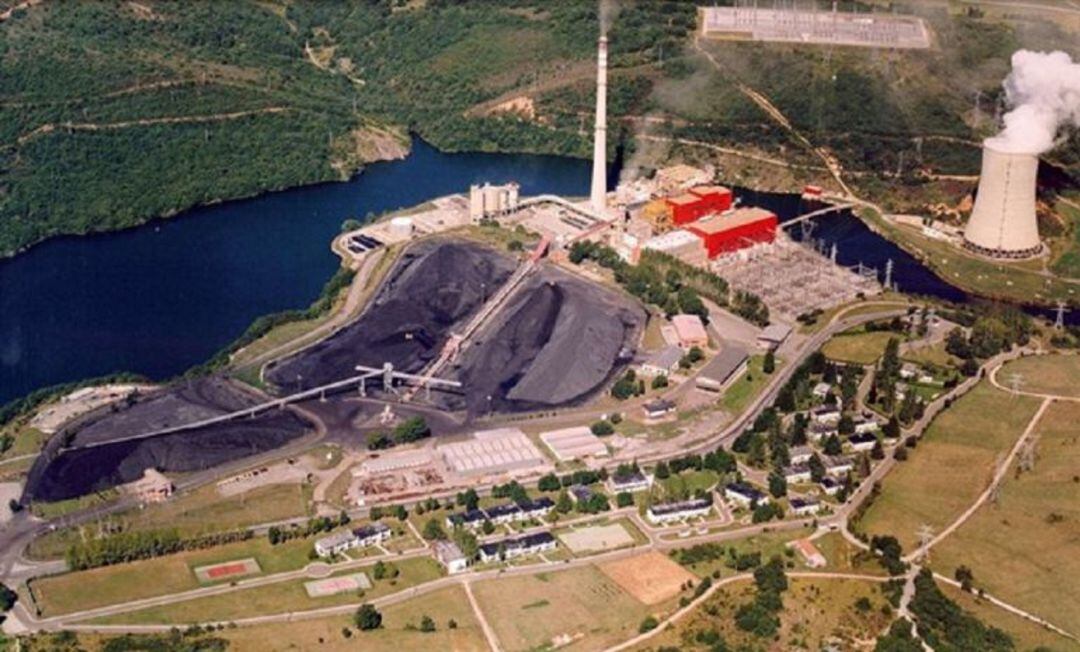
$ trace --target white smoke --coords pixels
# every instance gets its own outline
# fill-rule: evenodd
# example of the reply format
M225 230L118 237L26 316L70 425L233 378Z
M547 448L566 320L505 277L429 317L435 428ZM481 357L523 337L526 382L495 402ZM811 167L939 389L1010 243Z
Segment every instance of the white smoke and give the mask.
M1073 62L1070 56L1063 51L1043 52L1020 50L1012 55L1012 71L1004 82L1007 102L1011 109L1003 118L1004 126L1000 133L986 141L987 145L1005 152L1038 154L1053 149L1060 128L1067 125L1080 126L1080 62Z
M620 8L616 0L599 0L599 18L601 35L606 37Z

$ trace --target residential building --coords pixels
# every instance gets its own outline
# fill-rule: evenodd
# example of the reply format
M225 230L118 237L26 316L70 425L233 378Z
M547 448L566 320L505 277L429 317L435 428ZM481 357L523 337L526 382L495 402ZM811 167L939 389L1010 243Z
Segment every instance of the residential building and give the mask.
M832 405L825 404L810 409L809 414L810 420L814 423L829 425L834 425L838 423L842 415L840 407L834 404Z
M321 557L328 557L342 553L356 546L356 537L351 530L344 530L316 540L314 547L316 554Z
M712 501L706 497L678 502L658 504L650 506L646 511L646 515L650 522L657 524L665 524L690 518L707 516L712 511Z
M372 545L376 545L388 540L392 537L392 529L387 525L380 522L375 522L353 530L353 533L356 538L358 547L367 547Z
M826 495L835 496L842 489L842 484L836 478L827 476L819 483L822 490Z
M816 514L821 510L821 503L816 499L808 497L790 497L789 502L790 512L795 515L800 516L804 516Z
M469 564L469 560L457 545L453 542L439 540L432 543L432 548L437 561L442 564L450 575L465 571Z
M654 377L664 375L670 375L678 369L679 363L684 354L682 350L678 346L672 345L664 348L651 355L640 365L639 370L641 374L647 377Z
M481 509L472 509L464 512L451 514L446 517L445 522L446 526L451 529L458 526L464 527L470 529L476 529L482 526L483 522L489 519L488 515Z
M789 466L784 469L784 478L788 484L806 483L811 481L811 472L808 466L803 464Z
M822 440L838 433L838 423L827 424L814 422L809 425L807 432L807 436L810 441L816 444L820 444Z
M852 435L848 438L848 442L852 450L856 452L871 451L878 442L876 435L868 433L857 433Z
M748 483L743 482L741 483L730 483L725 486L724 492L725 498L739 506L748 507L769 503L770 499L765 493L757 489Z
M522 509L515 503L512 502L488 508L484 510L491 522L495 524L502 524L516 522L522 519Z
M842 456L824 456L822 461L827 474L835 476L842 476L846 475L854 469L853 462L850 458Z
M823 382L818 382L814 387L812 391L812 395L817 398L821 399L825 399L828 395L831 389L831 384Z
M869 418L862 416L857 416L853 418L855 433L861 434L875 432L879 427L877 422L871 418Z
M627 492L631 493L648 490L651 486L653 481L653 476L652 476L639 471L623 475L614 474L609 477L608 483L608 489L613 493Z
M537 554L556 549L558 541L548 532L539 532L520 537L507 539L496 542L484 544L479 547L479 556L481 561L487 563L497 561L509 560L520 557Z
M586 503L596 494L592 489L585 485L578 484L570 486L568 490L570 496L576 503Z
M520 510L521 520L538 519L551 513L554 509L555 505L553 500L547 497L541 497L526 503L519 504Z
M807 464L814 454L814 448L808 445L803 445L790 448L789 453L790 460L792 465L796 465Z

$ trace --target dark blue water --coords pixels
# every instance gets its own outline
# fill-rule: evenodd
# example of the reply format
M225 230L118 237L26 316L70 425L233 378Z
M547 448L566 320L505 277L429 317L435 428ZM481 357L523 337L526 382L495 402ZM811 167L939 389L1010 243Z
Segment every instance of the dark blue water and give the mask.
M551 193L582 196L588 193L589 161L549 156L442 153L417 139L412 154L405 160L373 164L354 180L283 191L193 210L174 218L119 233L51 240L11 260L0 261L0 404L43 386L130 370L157 379L168 378L208 358L238 336L259 315L309 305L340 263L328 247L344 219L415 205L435 197L467 190L469 183L518 181L524 194Z

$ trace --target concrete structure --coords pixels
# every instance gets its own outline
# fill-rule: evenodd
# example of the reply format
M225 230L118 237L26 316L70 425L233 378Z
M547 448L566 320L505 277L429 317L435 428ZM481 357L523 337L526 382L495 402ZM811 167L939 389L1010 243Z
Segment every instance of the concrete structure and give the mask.
M446 568L448 574L452 575L465 571L469 564L469 560L457 545L452 542L439 540L432 543L432 549L436 560Z
M470 475L479 475L526 471L547 465L544 457L531 441L519 428L500 428L492 430L476 432L470 440L439 445L437 451L444 456L447 466L455 472Z
M646 516L652 524L666 524L691 518L708 516L712 509L712 500L705 498L701 498L684 501L651 505L646 512Z
M679 346L685 350L695 347L704 348L708 346L708 334L702 321L698 315L684 314L672 315L671 322L678 338Z
M976 253L993 258L1018 259L1035 256L1042 252L1035 209L1038 158L1035 154L1008 152L995 148L992 138L984 142L982 165L978 192L972 212L964 231L964 247Z
M741 347L734 345L726 345L702 370L695 379L695 386L699 389L714 392L723 392L746 369L749 358L748 352Z
M703 266L707 261L706 249L702 240L694 234L684 230L674 230L649 239L643 245L643 249L655 251L670 255L692 266Z
M311 581L304 584L306 593L312 598L326 597L343 593L350 593L354 594L372 588L372 583L365 573L361 572L348 575L331 577L326 579Z
M607 61L607 40L606 36L601 36L598 41L597 76L596 109L594 127L594 146L590 198L590 205L594 213L602 215L606 206L607 169L606 130Z
M779 323L771 323L759 333L757 341L759 348L770 350L774 350L780 346L790 335L792 331L791 327L787 325Z
M612 474L607 482L607 486L610 492L615 493L633 493L648 490L652 485L654 477L639 471L623 475Z
M548 532L540 532L521 537L506 539L496 542L484 544L479 547L479 556L481 561L485 563L500 561L506 561L525 556L538 554L556 549L558 541Z
M127 485L131 493L142 503L156 503L165 501L172 495L174 487L171 481L165 476L154 468L146 468L143 477Z
M539 437L560 462L566 462L587 457L608 457L608 450L600 438L593 434L589 426L577 426L553 431L542 432Z
M751 7L744 1L743 6L725 7L710 6L701 8L704 15L702 33L707 37L742 40L905 49L925 49L930 47L929 32L922 18L889 13L847 12L837 11L835 1L832 12L816 9L816 3L809 3L802 8L791 6L759 6L756 1Z
M724 487L724 495L727 500L739 506L746 507L750 507L756 505L769 504L770 498L763 492L745 482L740 483L730 483Z
M650 355L640 366L639 370L641 374L647 377L654 377L664 375L669 375L678 369L678 364L684 354L682 350L677 346L668 346Z
M750 247L757 244L774 242L776 236L778 217L765 209L755 208L740 208L730 212L716 215L689 224L685 227L703 240L709 259Z
M481 185L471 184L469 198L469 214L472 221L477 222L483 219L500 216L514 211L518 208L519 198L519 186L515 182L502 185L493 185L489 183Z
M809 414L811 422L823 424L834 425L840 420L842 413L840 407L834 404L830 405L826 404L810 409Z
M404 239L409 237L414 233L415 227L414 221L411 217L403 216L398 216L390 219L390 228L393 233L399 237Z

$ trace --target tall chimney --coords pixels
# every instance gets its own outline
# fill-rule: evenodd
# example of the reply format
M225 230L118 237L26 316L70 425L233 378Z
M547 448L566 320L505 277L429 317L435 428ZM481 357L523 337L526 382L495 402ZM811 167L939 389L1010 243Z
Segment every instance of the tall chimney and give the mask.
M591 208L598 214L603 214L606 204L606 180L607 176L606 157L606 107L607 73L607 36L600 36L598 43L598 62L593 166L590 199Z
M981 255L995 258L1016 259L1032 257L1041 253L1042 247L1039 238L1036 211L1036 183L1038 158L1035 154L1009 152L997 149L988 142L984 142L981 176L974 206L964 232L964 243L966 248Z

